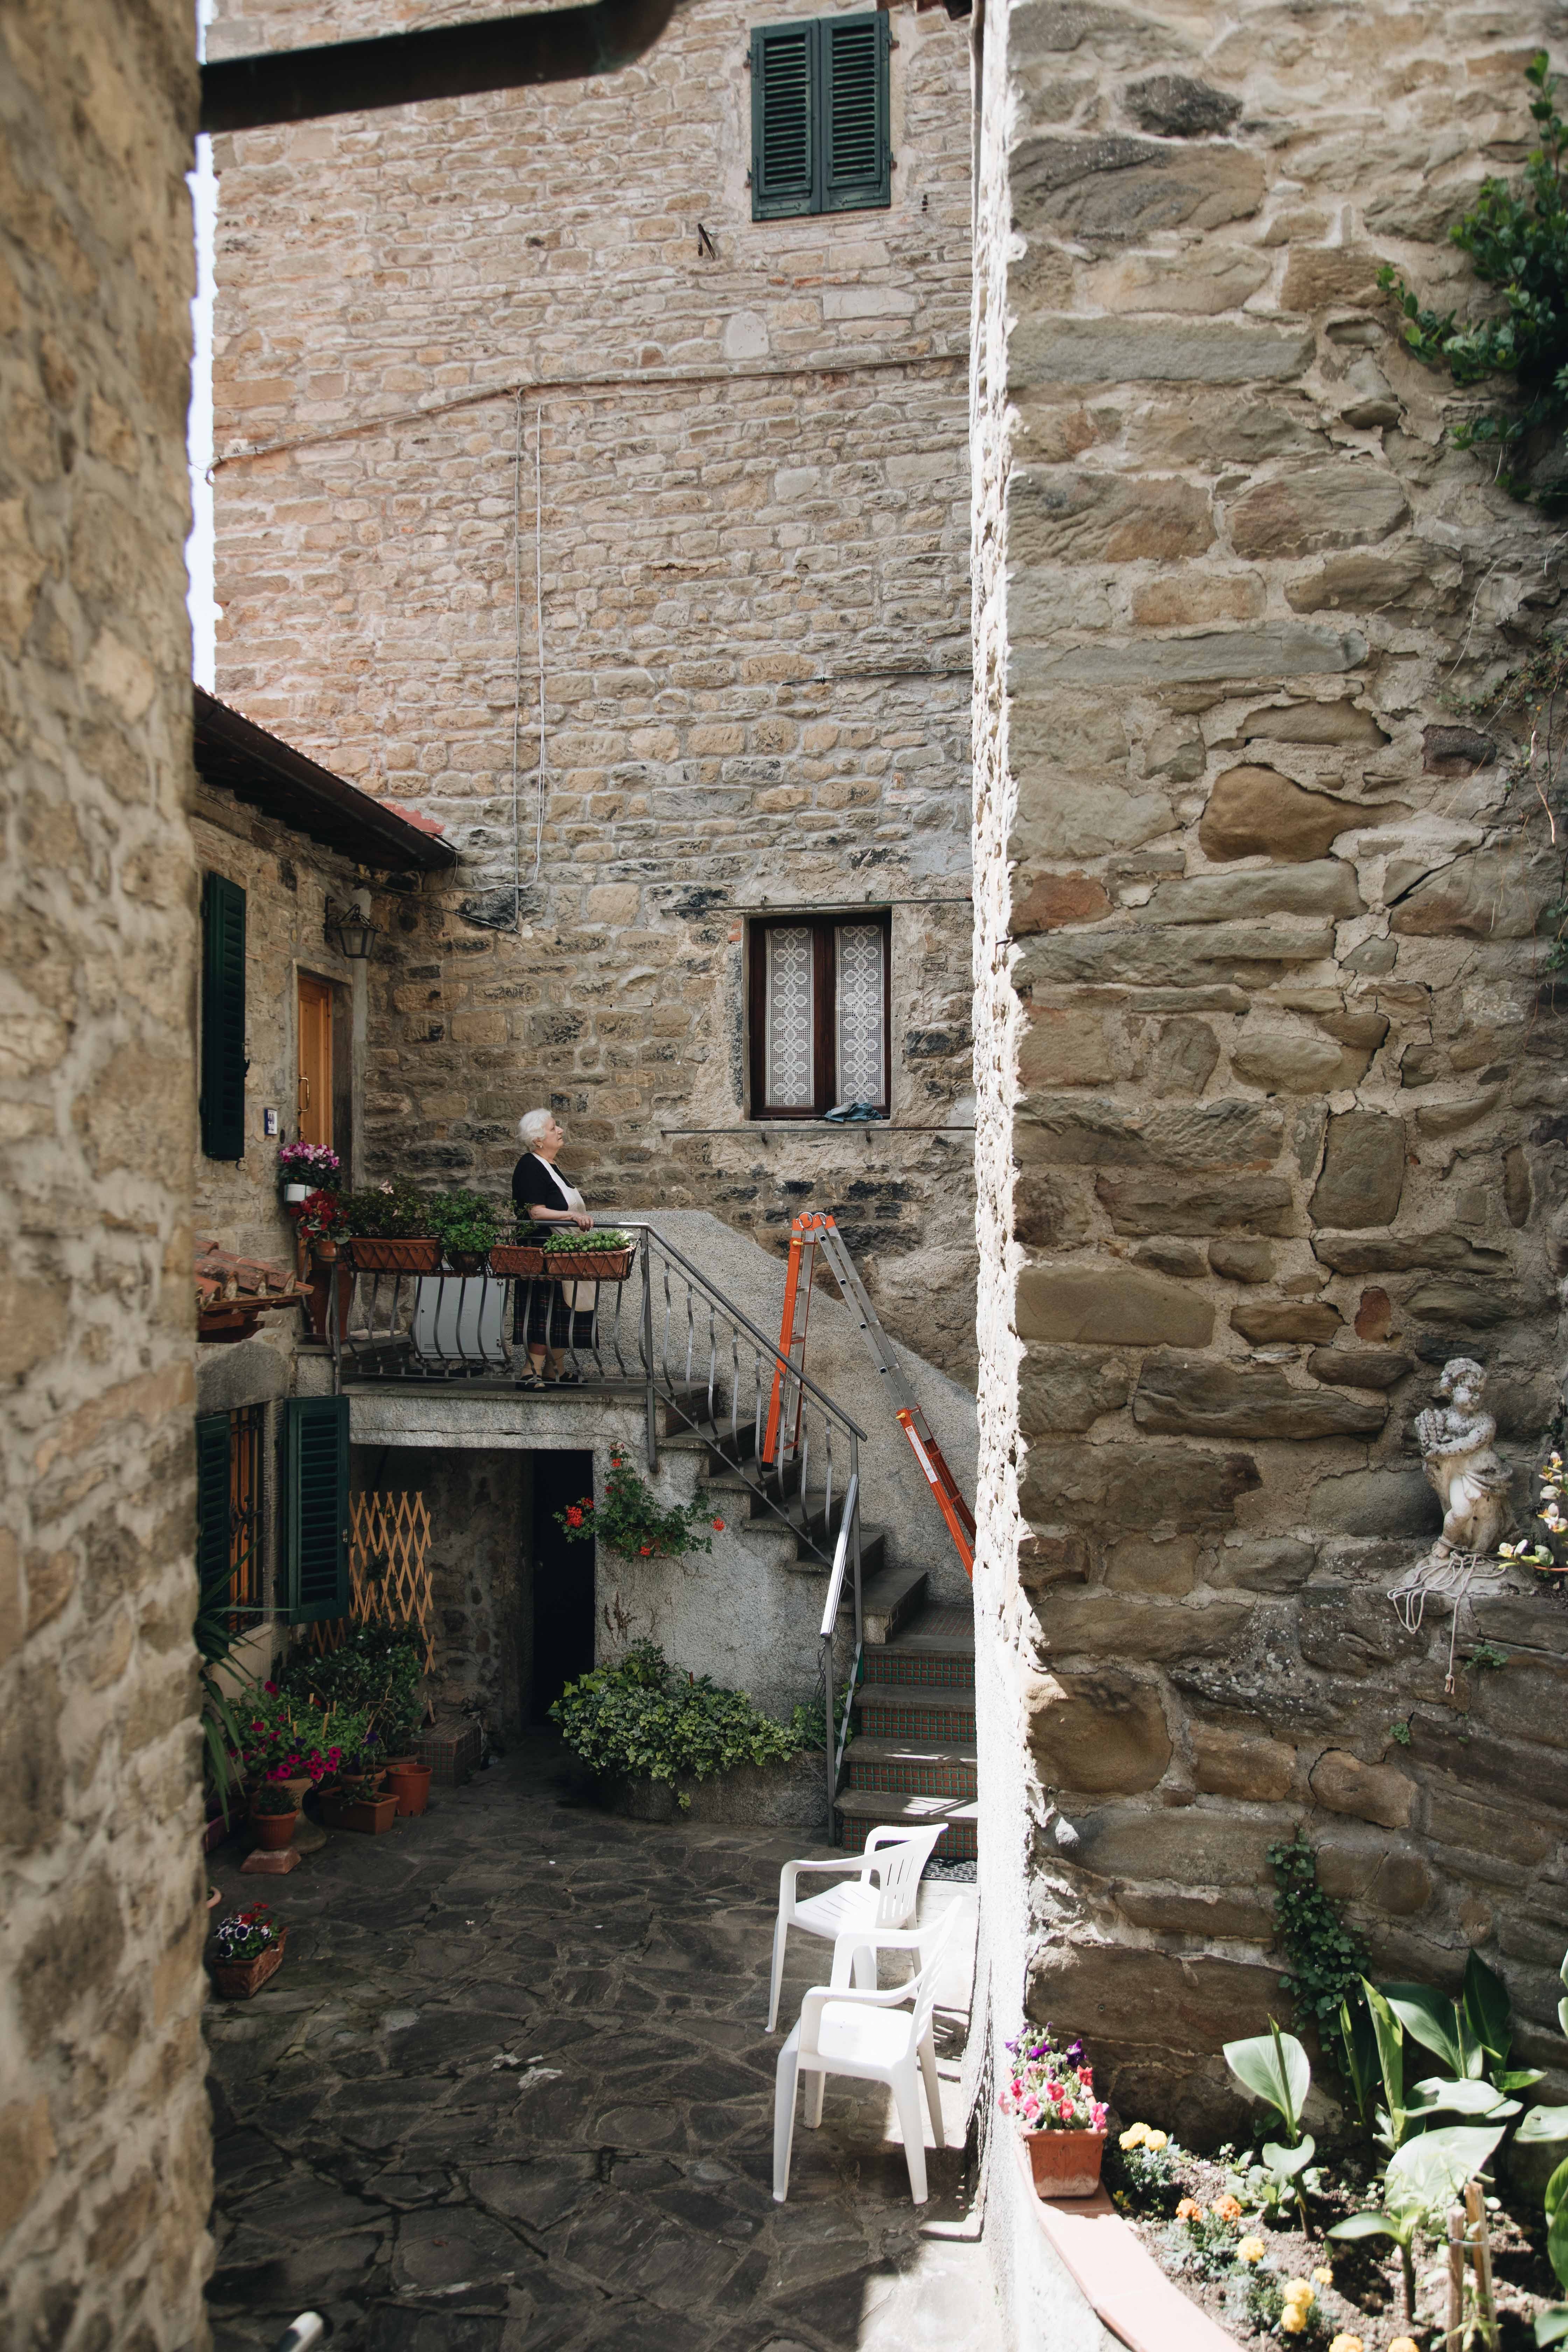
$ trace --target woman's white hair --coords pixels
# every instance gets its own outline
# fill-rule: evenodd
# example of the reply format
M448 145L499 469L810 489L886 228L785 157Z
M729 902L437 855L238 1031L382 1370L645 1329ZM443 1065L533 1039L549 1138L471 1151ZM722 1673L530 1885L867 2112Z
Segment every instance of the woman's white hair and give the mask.
M522 1115L518 1123L518 1135L524 1147L531 1150L542 1139L552 1121L553 1114L548 1108L532 1109Z

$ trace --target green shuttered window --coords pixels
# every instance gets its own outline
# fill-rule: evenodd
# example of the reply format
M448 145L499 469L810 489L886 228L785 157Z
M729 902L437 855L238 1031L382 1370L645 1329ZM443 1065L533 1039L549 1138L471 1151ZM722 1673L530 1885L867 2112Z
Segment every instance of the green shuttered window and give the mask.
M201 1082L200 1109L204 1155L217 1160L238 1160L245 1151L246 1009L246 892L220 874L208 873L204 887Z
M876 12L756 28L752 35L752 217L759 219L889 206L890 203L890 148L889 95L889 18Z
M226 1412L199 1416L195 1423L197 1499L197 1568L203 1599L226 1593L230 1575L231 1538L230 1416Z
M285 1547L289 1618L295 1623L345 1616L349 1610L349 1400L339 1396L289 1399L285 1410Z

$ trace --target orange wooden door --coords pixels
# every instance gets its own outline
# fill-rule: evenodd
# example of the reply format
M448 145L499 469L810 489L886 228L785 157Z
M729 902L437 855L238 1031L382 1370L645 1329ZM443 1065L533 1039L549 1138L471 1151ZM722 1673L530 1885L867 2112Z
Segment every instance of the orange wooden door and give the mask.
M298 1087L299 1136L302 1142L331 1148L333 1142L332 1097L332 991L329 983L302 973L298 976L299 1076Z

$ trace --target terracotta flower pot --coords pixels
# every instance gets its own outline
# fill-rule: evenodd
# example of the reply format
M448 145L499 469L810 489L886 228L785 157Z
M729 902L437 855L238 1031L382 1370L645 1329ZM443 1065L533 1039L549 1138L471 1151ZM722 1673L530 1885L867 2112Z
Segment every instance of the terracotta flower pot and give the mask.
M622 1281L629 1275L635 1255L635 1245L615 1250L597 1250L586 1245L579 1249L542 1252L542 1271L547 1278Z
M489 1253L489 1268L496 1276L518 1278L536 1278L542 1274L544 1252L538 1244L501 1244L493 1245Z
M1037 2196L1044 2200L1071 2200L1090 2197L1099 2187L1105 2133L1084 2130L1048 2129L1026 2131L1022 2136L1028 2156Z
M387 1793L396 1796L398 1815L406 1817L423 1814L426 1809L432 1769L429 1765L412 1763L396 1768L389 1768L386 1776L385 1786Z
M285 1848L292 1842L301 1816L299 1810L286 1814L253 1813L251 1825L258 1846L264 1850L276 1851Z
M252 1997L280 1968L284 1956L288 1928L279 1928L277 1942L253 1959L227 1963L213 1962L210 1970L216 1991L225 1999L247 1999Z
M354 1267L360 1271L385 1272L434 1273L439 1269L441 1251L439 1243L434 1238L355 1237L349 1245Z
M320 1264L331 1265L336 1263L339 1254L339 1244L334 1239L320 1234L311 1240L310 1246L313 1256Z
M358 1798L350 1794L346 1788L322 1801L322 1820L329 1829L355 1831L363 1833L378 1834L391 1828L398 1813L397 1798L392 1794Z

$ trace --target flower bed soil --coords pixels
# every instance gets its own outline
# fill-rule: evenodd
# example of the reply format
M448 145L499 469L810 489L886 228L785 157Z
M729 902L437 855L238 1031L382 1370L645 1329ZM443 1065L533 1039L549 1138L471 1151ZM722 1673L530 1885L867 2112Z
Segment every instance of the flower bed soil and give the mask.
M1374 2166L1357 2155L1322 2162L1323 2191L1306 2200L1313 2234L1272 2222L1254 2210L1226 2221L1213 2213L1237 2168L1221 2157L1205 2159L1171 2143L1170 2181L1157 2188L1137 2179L1112 2131L1107 2142L1103 2180L1114 2201L1161 2267L1205 2314L1240 2343L1324 2352L1340 2334L1359 2337L1366 2352L1384 2352L1400 2336L1426 2346L1447 2321L1447 2248L1423 2239L1415 2246L1416 2307L1413 2324L1405 2321L1399 2252L1387 2238L1334 2242L1323 2234L1331 2224L1372 2205L1378 2175ZM1544 2221L1539 2197L1510 2193L1505 2183L1489 2219L1502 2352L1535 2352L1533 2315L1558 2294L1544 2252ZM1316 2295L1300 2330L1282 2329L1281 2291L1289 2280L1312 2281ZM1255 2264L1242 2260L1237 2251L1248 2238L1263 2240L1266 2251ZM1191 2198L1204 2210L1202 2222L1174 2219L1179 2201ZM1314 2270L1331 2268L1331 2284L1313 2281Z

